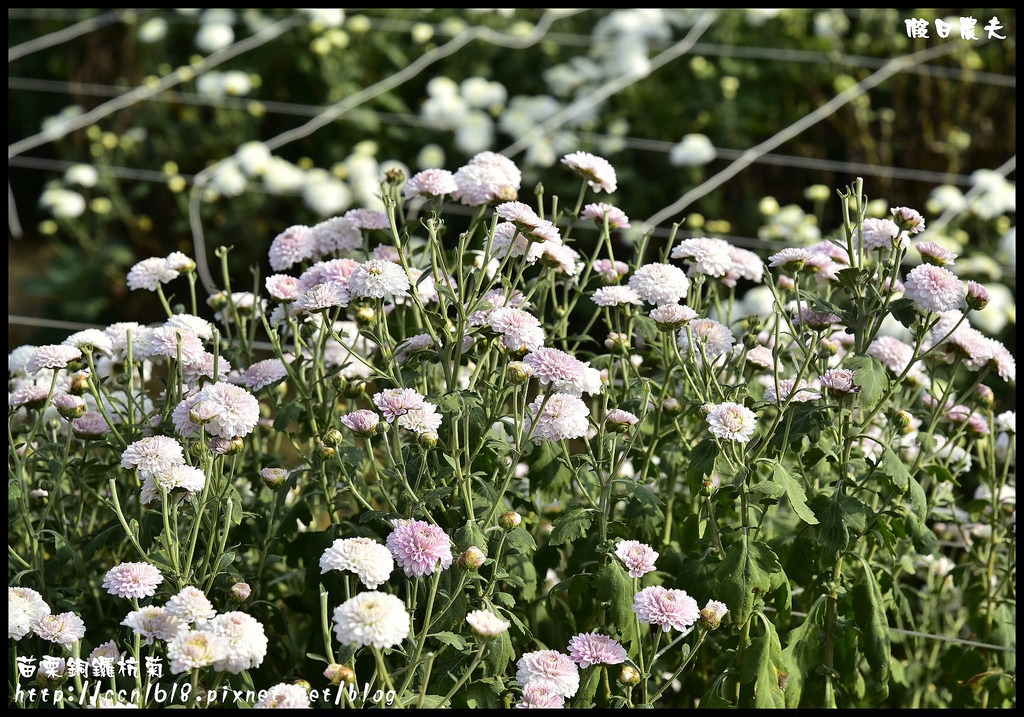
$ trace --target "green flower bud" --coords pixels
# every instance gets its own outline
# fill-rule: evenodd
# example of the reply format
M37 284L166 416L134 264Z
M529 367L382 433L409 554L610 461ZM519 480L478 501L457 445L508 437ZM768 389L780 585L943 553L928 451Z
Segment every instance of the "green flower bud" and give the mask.
M621 684L632 687L638 684L641 680L641 674L636 668L630 665L624 665L621 671L618 679Z
M466 571L474 571L480 568L484 564L486 557L482 550L476 546L471 546L457 558L457 564L460 569Z
M514 511L507 511L498 518L498 524L504 531L510 531L520 526L522 522L522 516Z

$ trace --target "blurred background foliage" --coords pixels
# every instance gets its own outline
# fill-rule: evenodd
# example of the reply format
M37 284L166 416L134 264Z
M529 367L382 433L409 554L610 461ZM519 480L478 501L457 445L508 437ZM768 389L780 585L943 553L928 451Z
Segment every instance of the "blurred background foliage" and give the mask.
M947 210L953 219L926 238L946 243L964 256L957 264L959 275L1002 287L1002 303L986 330L1013 345L1015 186L993 171L1015 155L1015 14L1010 9L813 9L720 11L689 51L652 71L650 61L694 30L703 11L679 9L598 9L565 12L532 47L511 50L479 38L314 133L266 155L257 144L300 126L326 107L384 80L475 25L523 38L544 15L541 9L179 10L10 10L9 45L12 49L92 17L97 28L9 61L9 145L45 130L57 137L9 159L9 183L21 235L9 240L10 314L102 324L125 320L147 321L161 314L155 296L129 295L123 278L134 261L176 250L194 253L187 211L192 176L239 151L244 171L219 172L203 190L202 219L210 254L220 244L231 245L236 282L252 264L267 276L266 253L273 237L291 224L311 224L354 207L375 206L383 171L398 166L409 175L430 165L455 170L480 150L500 151L566 107L568 118L513 157L525 173L520 199L533 203L535 184L543 173L546 192L573 202L579 182L572 173L551 168L568 152L582 149L608 158L618 171L619 190L609 198L638 224L729 165L741 152L773 136L896 57L941 45L948 54L890 77L660 225L682 222L681 234L720 236L752 249L811 243L834 232L841 219L834 191L861 176L880 213L897 204L919 208L932 223ZM137 86L148 86L178 72L178 85L61 137L60 124ZM281 20L290 23L285 32L202 73L194 70L201 58L250 38ZM8 347L61 340L68 331L11 324ZM634 80L599 102L590 102L594 92L630 71ZM958 17L977 17L979 41L958 39ZM908 38L906 18L929 20L929 39ZM997 18L1006 39L985 40L990 19ZM955 24L948 39L936 35L936 17Z

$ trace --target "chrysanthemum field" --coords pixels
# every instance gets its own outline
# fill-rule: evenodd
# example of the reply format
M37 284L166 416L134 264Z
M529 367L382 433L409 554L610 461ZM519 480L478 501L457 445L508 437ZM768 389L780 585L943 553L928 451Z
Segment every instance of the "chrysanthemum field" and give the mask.
M77 103L12 115L9 180L12 306L9 341L9 708L1015 708L1015 308L1013 11L759 10L187 10L11 11L10 92L63 92Z

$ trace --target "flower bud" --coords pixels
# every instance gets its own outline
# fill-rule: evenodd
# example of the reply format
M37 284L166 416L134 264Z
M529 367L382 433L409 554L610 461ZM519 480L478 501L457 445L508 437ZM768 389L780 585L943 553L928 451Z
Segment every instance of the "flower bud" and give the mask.
M326 668L323 674L333 685L338 685L342 683L353 683L355 679L355 675L353 670L347 666L335 663L333 663Z
M241 603L246 601L251 595L251 588L246 582L237 582L229 590L229 600L236 603Z
M715 407L715 404L709 402L701 405L699 410L702 416L706 417L712 413Z
M206 302L209 307L215 311L223 311L229 304L227 293L222 291L209 297Z
M427 449L433 448L437 445L439 438L438 434L434 432L420 433L418 439L419 445Z
M358 325L366 325L371 323L375 320L376 313L372 307L368 306L359 306L354 313L354 317Z
M707 630L714 630L718 628L722 618L729 611L725 604L714 600L709 600L705 608L701 610L699 624Z
M995 400L995 396L993 390L989 387L983 384L979 384L975 391L978 401L984 406L990 408L994 406Z
M486 557L482 550L476 546L471 546L457 558L457 564L460 569L466 571L474 571L480 568L484 564Z
M51 661L46 664L45 669L41 666L36 673L36 681L40 688L54 688L62 684L67 678L67 665L65 659L61 658L57 658L55 662Z
M662 410L669 415L675 415L679 413L681 409L681 405L677 399L673 397L667 397L662 404Z
M528 364L522 361L510 361L506 368L506 380L513 384L518 385L526 382L534 373L534 369Z
M756 334L761 325L761 320L759 315L755 314L750 314L745 317L744 323L748 332Z
M518 513L514 511L507 511L498 517L498 524L504 531L510 531L520 526L522 522L522 516Z
M260 475L264 484L273 491L278 491L284 486L288 476L288 472L281 468L268 467L261 470Z
M616 353L623 354L628 353L630 346L629 335L617 332L610 332L604 343L607 349Z
M121 386L128 386L131 381L131 378L128 373L125 372L118 374L115 380L116 383Z
M30 498L37 501L44 503L49 494L47 490L41 489L33 489L29 494Z
M89 390L89 375L85 372L77 372L70 376L69 394L78 396L82 395Z
M785 275L779 275L776 280L777 288L781 291L789 291L795 289L795 283L793 279Z
M900 431L900 432L905 434L907 433L907 429L911 427L913 418L909 412L903 409L896 411L893 415L893 422Z
M330 447L334 447L340 444L342 440L342 433L337 429L330 429L323 435L323 443Z
M987 289L983 286L973 281L967 281L967 290L965 300L968 307L973 310L982 310L987 306L990 300L990 295Z
M641 680L641 674L636 668L630 665L624 665L621 671L618 679L621 684L629 686L636 686Z
M756 334L751 333L747 333L743 335L742 341L744 346L748 351L758 347L760 344Z
M322 441L317 445L317 454L321 459L328 460L334 457L336 450Z
M239 437L234 437L228 441L226 448L223 450L222 455L236 455L242 452L244 448L244 441Z
M82 416L85 410L85 401L81 397L68 394L61 394L52 398L51 402L57 410L60 415L66 419L71 420Z
M713 481L709 479L704 479L702 483L700 490L701 495L708 497L712 496L716 493L718 488Z

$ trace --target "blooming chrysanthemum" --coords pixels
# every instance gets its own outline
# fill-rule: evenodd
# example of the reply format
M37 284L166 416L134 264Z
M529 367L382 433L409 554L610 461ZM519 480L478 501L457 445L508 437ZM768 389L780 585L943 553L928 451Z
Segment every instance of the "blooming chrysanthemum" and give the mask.
M373 435L379 423L379 416L374 412L367 409L360 409L349 414L344 415L339 418L339 421L353 432L357 437L366 438Z
M316 285L303 292L295 301L293 306L296 313L314 313L336 307L343 307L349 304L349 294L347 286L338 282L328 281Z
M134 322L117 322L106 327L103 332L111 339L112 353L120 359L127 359L129 333L132 346L132 352L133 360L138 361L146 358L151 354L150 340L149 336L151 329L141 324Z
M567 245L562 244L559 236L557 241L547 240L541 245L542 251L540 259L544 265L554 268L559 273L568 276L576 276L584 264L579 261L580 257L579 253Z
M764 271L764 262L757 254L749 250L729 245L728 250L732 263L722 281L726 287L735 287L739 278L760 283L763 279Z
M604 158L586 152L578 151L565 155L560 162L568 166L585 179L595 192L605 191L610 194L616 191L617 187L616 173L611 164Z
M204 350L202 341L195 332L189 329L167 326L163 326L152 330L149 335L149 341L152 356L160 356L177 360L180 346L180 354L182 362L194 364L202 362Z
M673 304L664 304L658 306L650 311L649 316L655 323L659 329L666 330L675 330L698 316L697 312L687 305Z
M684 631L694 624L699 618L699 609L696 601L683 590L667 589L662 586L650 586L635 594L632 609L641 622L658 626L665 630L673 629Z
M486 151L477 154L464 166L458 169L454 175L454 179L457 185L457 190L451 193L452 198L466 205L477 206L488 204L495 201L509 201L517 199L522 177L521 173L512 160L493 152Z
M211 422L206 426L207 433L213 436L229 439L247 436L255 428L259 421L259 404L257 399L243 387L224 382L218 382L202 389L196 396L197 402L205 402L210 404L213 415Z
M30 385L21 387L9 394L9 407L13 409L26 405L32 408L42 408L49 394L48 388L40 385Z
M417 196L421 196L433 198L455 193L458 189L458 185L453 174L447 170L433 168L420 171L409 179L404 189L404 196L407 200Z
M803 248L788 247L769 256L769 267L780 267L787 271L795 271L800 269L812 256L811 252Z
M240 383L253 391L257 391L265 387L273 384L287 376L287 369L283 361L277 357L259 361L250 366L240 378Z
M756 427L756 415L749 409L739 404L732 402L725 402L714 406L706 418L712 433L722 439L748 442Z
M80 417L75 419L70 423L74 434L80 437L96 437L104 435L110 431L110 427L102 414L98 412L87 411Z
M137 263L131 267L126 279L127 285L130 290L144 289L150 291L156 291L160 285L171 281L179 276L179 272L171 267L165 258L157 257L151 257Z
M57 615L49 614L43 615L34 622L32 628L36 635L45 640L66 646L70 649L75 642L84 638L86 631L84 621L76 614L72 612L65 612Z
M912 208L900 206L889 209L897 223L901 224L904 229L912 234L916 234L925 230L925 221L922 215Z
M595 222L599 226L603 226L606 216L609 227L619 229L625 229L631 226L627 215L620 209L612 205L605 203L591 203L585 205L580 215L581 219L589 219Z
M100 660L108 660L108 664L116 663L121 655L114 640L110 640L95 647L90 653L88 659L89 664L95 667Z
M149 597L155 594L157 586L163 581L163 576L160 570L151 564L143 562L131 562L119 564L107 572L103 582L103 586L109 594L117 597L138 599Z
M660 305L677 303L685 297L691 284L684 271L678 267L666 264L652 263L643 266L636 270L630 278L628 284L632 288L647 302L656 306Z
M119 466L127 469L136 468L141 471L151 473L162 472L168 470L173 466L184 464L184 455L182 446L175 439L165 436L151 436L132 443L123 451Z
M268 277L265 281L265 286L271 297L279 301L288 302L296 300L300 294L300 287L298 278L289 275L281 274L276 274Z
M47 345L38 348L32 355L25 364L25 373L31 376L44 369L56 370L65 368L71 362L82 358L82 352L77 346L61 345Z
M307 269L298 279L300 292L306 291L319 284L327 282L335 282L347 288L352 274L361 264L353 259L344 258L318 262Z
M589 410L586 405L580 398L561 393L551 394L545 404L541 395L530 404L532 437L534 442L539 445L543 440L556 441L580 438L586 435L589 425Z
M548 685L537 682L531 682L523 686L523 698L521 702L517 703L516 707L526 709L556 709L564 707L565 698L554 689Z
M891 371L898 375L901 374L913 357L914 353L913 347L893 337L885 336L878 336L867 349L868 354L878 359Z
M619 285L611 285L597 288L592 295L592 300L596 305L606 307L624 305L641 305L643 301L638 293L633 289L627 286Z
M153 644L154 640L172 641L181 632L187 628L183 621L177 616L172 614L163 607L153 606L147 606L131 612L126 617L121 624L132 629L133 633L145 639L146 644Z
M167 656L170 661L170 670L172 674L180 674L195 669L207 667L223 659L226 651L226 642L218 635L206 630L199 630L191 631L183 629L167 644Z
M501 336L502 346L513 352L529 351L540 348L544 340L544 331L538 318L524 310L510 306L503 306L494 309L487 314L486 322L489 327Z
M204 351L199 362L182 361L182 376L188 388L195 388L204 379L213 379L216 362L217 376L221 377L231 372L231 364L221 356L216 358L212 352Z
M626 650L619 642L610 637L595 633L580 633L569 640L568 651L571 659L585 669L595 665L612 665L624 663L628 657Z
M344 645L354 645L358 647L372 646L381 649L389 648L399 644L408 636L411 625L411 619L401 599L394 595L373 591L358 594L337 607L333 612L334 632L339 641Z
M488 610L480 610L470 611L466 616L466 621L470 626L476 635L485 639L492 639L497 637L510 628L510 623L503 620Z
M439 527L419 520L402 520L396 522L395 528L387 537L386 544L397 563L408 576L417 578L432 574L438 569L445 570L450 566L454 558L451 549L450 537Z
M777 392L773 379L769 377L763 397L765 401L781 404L786 402L793 392L796 379L779 379ZM809 402L821 398L821 394L814 388L803 382L796 390L796 394L791 401L797 403Z
M893 247L894 241L900 232L899 226L890 219L866 218L862 225L863 248L868 251L878 250L883 251Z
M690 335L696 345L695 352L698 359L702 354L709 361L713 361L717 358L728 353L735 342L735 338L730 330L725 326L714 320L705 318L692 321L686 326L680 329L677 338L677 344L684 353L688 353L690 349Z
M578 666L566 655L554 650L541 650L524 654L517 663L516 681L521 685L537 684L547 687L566 699L575 695L579 688L580 679Z
M384 212L377 210L365 208L358 208L349 210L344 214L343 218L350 222L358 229L363 230L387 230L390 226L389 219Z
M842 319L836 313L816 311L806 306L800 306L799 314L796 318L796 324L804 326L813 329L823 330L829 328L834 324L841 323Z
M85 352L85 347L90 346L93 353L101 353L107 356L111 356L113 352L113 345L112 341L108 335L99 329L87 329L73 333L60 343L63 345L76 347Z
M504 259L509 252L513 258L525 255L527 263L532 264L542 256L544 250L540 242L534 241L520 230L512 222L503 222L496 225L494 233L490 241L490 249L492 256L498 259Z
M671 258L688 260L691 266L691 274L702 274L714 277L722 277L726 275L732 264L728 242L718 239L701 237L682 240L671 252Z
M163 325L168 327L186 329L192 332L202 340L211 340L213 336L213 325L207 320L197 316L189 314L176 314L168 319Z
M269 258L271 266L274 271L282 271L313 257L317 245L315 236L309 227L302 225L294 225L287 228L274 238L269 251Z
M297 684L280 683L268 689L264 697L252 706L257 709L302 709L311 708L307 687Z
M925 263L937 266L946 266L954 264L958 254L935 242L927 241L919 241L913 245L917 249Z
M554 391L572 393L579 396L584 388L585 372L589 365L561 350L549 347L539 347L526 355L522 361L533 369L534 374L543 385L551 384Z
M161 488L170 494L177 490L181 491L190 496L194 495L202 491L206 483L205 473L199 468L185 465L175 465L165 471L145 474L141 491L141 501L143 505L149 505L161 497Z
M649 545L633 540L625 540L619 542L616 547L615 554L625 566L630 577L639 578L655 569L655 562L660 554Z
M402 267L393 262L379 259L370 259L354 270L350 278L348 287L351 297L382 298L388 294L398 297L407 296L410 285L408 277Z
M311 228L315 245L315 256L324 256L352 251L362 246L362 234L354 224L344 217L332 217L318 223Z
M968 370L977 371L987 365L992 356L993 345L989 338L976 329L965 324L957 328L942 344L943 348L950 354L963 360L963 364Z
M188 624L203 625L216 615L216 611L203 591L193 586L186 586L179 593L168 600L165 607L169 613L176 616Z
M510 201L499 204L495 208L495 213L502 219L515 225L523 231L537 226L543 221L530 206L522 202L516 201Z
M214 669L219 672L229 672L236 674L261 665L266 654L268 642L263 625L256 619L244 613L235 611L218 615L209 622L209 630L224 640L224 656L215 662Z
M836 368L828 370L818 378L820 382L831 394L839 396L860 392L860 387L854 383L854 370Z
M614 261L610 259L598 259L593 264L593 271L600 276L602 281L606 284L611 284L616 283L629 272L629 268L625 262L619 261Z
M392 423L398 417L411 410L422 408L425 402L424 396L412 389L387 389L374 395L372 399L374 404L383 414L387 422Z
M1011 382L1015 382L1015 360L1013 356L1002 342L994 339L989 339L991 348L990 364L1001 378L1005 381Z
M51 610L49 606L38 592L30 588L9 586L9 639L20 640L30 631L34 623L46 615L50 614Z
M639 422L639 418L634 414L628 411L621 409L611 409L606 415L606 421L614 427L630 427L635 425Z
M437 412L436 406L428 402L424 402L423 406L419 408L410 410L399 417L397 422L399 426L417 433L424 434L436 433L442 422L443 416Z
M344 539L336 539L320 558L321 573L326 573L331 570L354 572L366 587L373 589L388 580L394 568L394 562L391 552L385 546L370 538L357 537Z
M746 360L750 363L761 368L770 369L774 367L774 357L771 349L765 346L759 345L747 351Z

